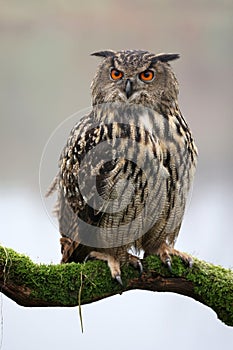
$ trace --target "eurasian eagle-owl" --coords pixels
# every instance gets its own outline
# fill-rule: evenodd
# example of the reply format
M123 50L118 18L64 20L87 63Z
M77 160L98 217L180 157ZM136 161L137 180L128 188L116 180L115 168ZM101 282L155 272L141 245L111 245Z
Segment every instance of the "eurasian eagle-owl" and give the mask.
M58 174L52 187L58 191L58 199L56 208L61 236L62 263L81 262L87 257L107 261L113 278L116 278L121 284L121 264L127 262L142 270L141 261L131 252L143 250L145 255L156 254L171 269L171 256L175 254L191 266L192 262L191 257L174 249L174 244L180 230L188 194L194 175L197 158L197 150L188 126L180 111L178 104L178 82L168 62L178 58L179 54L154 54L140 50L113 51L109 50L93 53L92 55L101 57L102 60L91 85L92 93L92 111L86 115L74 126L60 157Z

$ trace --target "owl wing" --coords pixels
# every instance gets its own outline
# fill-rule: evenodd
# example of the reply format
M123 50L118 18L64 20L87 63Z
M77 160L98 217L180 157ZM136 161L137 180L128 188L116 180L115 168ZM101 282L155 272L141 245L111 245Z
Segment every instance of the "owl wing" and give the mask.
M166 204L166 182L168 173L162 162L162 152L159 141L142 125L136 125L132 122L122 123L115 119L93 123L93 114L91 114L78 125L74 129L62 154L60 162L60 191L63 193L59 200L60 210L59 220L62 234L77 240L87 246L102 247L111 247L132 244L158 220ZM72 220L76 222L71 224Z

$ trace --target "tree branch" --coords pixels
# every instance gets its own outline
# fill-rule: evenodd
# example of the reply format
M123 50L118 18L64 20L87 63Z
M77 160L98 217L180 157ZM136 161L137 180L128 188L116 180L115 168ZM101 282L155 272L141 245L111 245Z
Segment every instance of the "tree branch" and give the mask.
M178 257L173 257L172 273L163 265L158 257L154 256L150 256L143 260L144 272L140 278L138 272L129 266L122 266L122 279L125 287L120 286L111 278L109 269L105 263L100 261L93 261L81 264L69 263L71 264L55 265L34 264L28 257L17 253L11 249L0 246L0 286L3 293L20 305L33 307L34 306L77 306L79 303L84 304L91 303L104 298L130 290L137 289L161 292L173 292L190 297L213 309L217 314L218 318L224 322L227 326L233 326L233 271L217 266L212 265L194 258L194 266L190 269L184 266Z

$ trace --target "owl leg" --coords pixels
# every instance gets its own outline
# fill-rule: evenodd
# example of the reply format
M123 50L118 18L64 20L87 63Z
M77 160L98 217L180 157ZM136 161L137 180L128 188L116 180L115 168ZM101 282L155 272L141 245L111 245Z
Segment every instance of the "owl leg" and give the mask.
M78 241L74 241L71 239L67 237L62 237L60 240L61 247L61 251L62 255L61 263L65 263L69 262L70 259L73 253L76 249L78 247L79 243Z
M171 247L170 247L165 243L163 243L158 249L156 253L160 258L163 263L168 266L169 269L171 270L172 261L171 256L177 256L179 257L191 268L193 264L193 261L191 257L187 254L179 251Z
M111 255L110 254L94 251L93 251L89 253L85 260L85 262L90 259L94 259L106 261L109 267L112 277L112 278L116 279L116 281L122 285L123 285L121 278L120 262Z

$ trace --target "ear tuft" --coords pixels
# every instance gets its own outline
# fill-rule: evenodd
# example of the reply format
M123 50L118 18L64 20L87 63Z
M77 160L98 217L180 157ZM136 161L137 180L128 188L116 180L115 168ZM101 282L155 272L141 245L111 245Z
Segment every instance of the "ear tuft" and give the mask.
M158 54L153 57L152 60L153 63L156 63L157 61L166 62L177 59L181 56L179 54L175 54L167 53L169 54L162 53L160 54Z
M111 57L115 55L115 52L111 50L107 50L103 51L100 51L92 53L91 56L104 57L104 58Z

